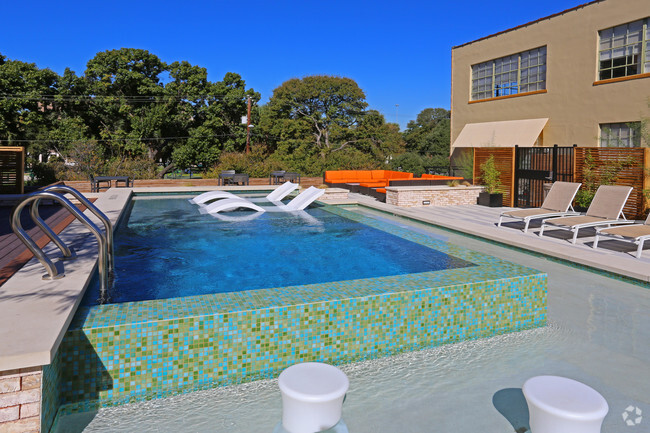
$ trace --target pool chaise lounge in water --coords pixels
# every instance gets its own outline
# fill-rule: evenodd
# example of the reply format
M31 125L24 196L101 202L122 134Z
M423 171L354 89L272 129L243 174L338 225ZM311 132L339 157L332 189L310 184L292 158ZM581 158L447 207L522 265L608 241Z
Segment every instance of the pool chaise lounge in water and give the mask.
M254 210L260 212L290 212L303 210L312 203L324 194L325 190L311 186L297 196L285 205L280 203L269 206L261 207L244 198L230 198L224 199L200 208L199 211L203 214L207 213L212 214L224 211L230 211L242 208Z
M534 219L538 219L556 217L562 217L578 215L580 214L574 211L571 204L582 183L562 182L557 180L552 186L540 208L522 209L517 209L505 211L501 213L497 227L501 227L502 221L504 217L516 219L524 221L525 225L523 232L527 232L530 221Z
M249 202L279 202L289 194L300 186L291 182L286 182L264 197L249 198ZM223 191L209 191L201 194L188 201L191 203L200 205L204 205L207 203L218 199L237 198L241 199L242 197L227 191Z

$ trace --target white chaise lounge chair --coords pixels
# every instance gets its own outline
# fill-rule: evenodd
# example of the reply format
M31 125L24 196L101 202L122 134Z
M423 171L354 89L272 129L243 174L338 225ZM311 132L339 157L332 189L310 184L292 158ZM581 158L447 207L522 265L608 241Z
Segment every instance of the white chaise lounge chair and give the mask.
M632 223L634 221L627 221L622 211L625 204L633 188L628 186L610 185L601 185L598 189L585 215L573 216L547 219L543 220L539 236L542 237L546 227L568 230L573 232L572 244L576 243L579 229L588 227L609 226L616 224Z
M500 228L504 217L516 219L524 221L525 225L523 232L526 233L531 220L555 217L566 216L579 215L579 213L574 211L571 204L581 184L579 183L564 182L556 181L552 186L540 208L520 209L514 209L502 212L499 219L498 226Z
M312 186L308 188L286 204L275 204L271 206L267 206L261 207L256 205L248 200L241 198L230 198L217 201L199 209L200 213L213 213L232 210L240 208L255 210L259 212L288 212L304 210L308 206L324 194L325 190L316 188Z
M300 185L290 182L286 182L275 189L265 197L248 198L247 200L254 203L263 202L279 202L289 194L295 190ZM218 199L237 198L241 199L242 197L227 191L218 190L220 191L209 191L201 194L191 199L189 199L190 203L201 205Z
M200 207L199 210L200 214L215 213L225 211L232 211L240 208L245 209L253 210L259 212L264 212L267 210L245 199L241 198L227 198L220 200L216 201L206 206Z
M635 257L640 259L644 246L644 242L650 238L650 213L643 224L635 224L599 229L597 229L595 240L592 248L597 249L600 237L604 237L637 244L637 248Z

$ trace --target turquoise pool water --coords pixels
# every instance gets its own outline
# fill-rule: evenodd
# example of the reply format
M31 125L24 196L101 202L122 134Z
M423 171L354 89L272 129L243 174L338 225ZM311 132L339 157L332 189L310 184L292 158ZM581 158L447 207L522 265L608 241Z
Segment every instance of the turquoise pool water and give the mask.
M115 236L115 285L109 296L111 303L173 298L214 293L221 293L410 274L473 266L472 263L316 207L304 212L282 213L229 212L223 219L199 213L197 206L189 203L186 198L134 199L127 220L120 225ZM87 297L86 304L91 305L99 298L97 286Z

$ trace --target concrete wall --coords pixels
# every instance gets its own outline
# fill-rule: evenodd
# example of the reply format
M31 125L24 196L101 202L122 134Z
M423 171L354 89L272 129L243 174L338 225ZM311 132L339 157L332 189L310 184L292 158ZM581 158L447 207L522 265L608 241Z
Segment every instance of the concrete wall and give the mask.
M465 124L470 123L539 118L550 118L543 131L541 142L544 146L561 145L598 146L599 124L638 121L643 117L650 117L650 74L643 74L620 81L598 83L598 31L648 17L650 13L650 0L604 0L593 2L578 8L452 49L452 69L451 140L453 144ZM547 45L547 63L546 92L522 96L500 98L471 103L471 65L533 49Z

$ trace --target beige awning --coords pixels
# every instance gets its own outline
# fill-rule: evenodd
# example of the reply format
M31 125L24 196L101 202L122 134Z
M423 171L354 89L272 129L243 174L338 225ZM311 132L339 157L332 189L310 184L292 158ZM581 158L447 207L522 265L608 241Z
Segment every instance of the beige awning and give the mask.
M452 145L452 148L465 147L512 147L516 145L523 147L533 147L547 122L549 118L540 118L538 119L532 119L478 123L471 123L464 126L461 132Z

